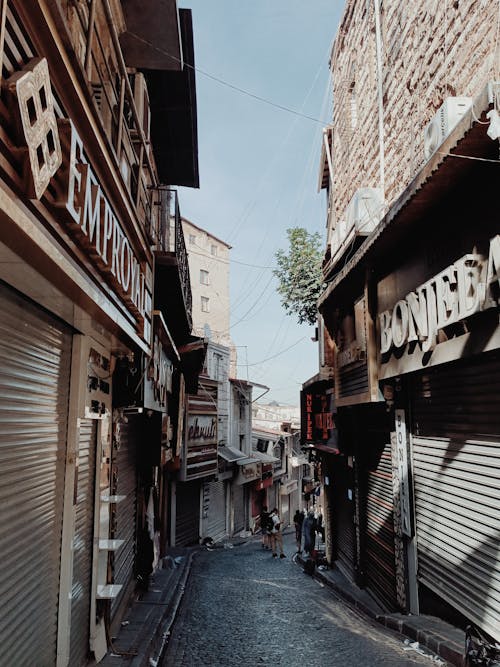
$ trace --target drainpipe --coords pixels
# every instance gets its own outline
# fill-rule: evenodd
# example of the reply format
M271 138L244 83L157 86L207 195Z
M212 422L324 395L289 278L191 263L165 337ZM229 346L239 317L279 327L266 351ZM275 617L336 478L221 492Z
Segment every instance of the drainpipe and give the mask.
M379 151L379 157L380 185L385 203L385 164L384 135L383 82L382 59L382 42L381 33L380 10L380 0L374 0L375 20L376 48L377 82L378 106Z

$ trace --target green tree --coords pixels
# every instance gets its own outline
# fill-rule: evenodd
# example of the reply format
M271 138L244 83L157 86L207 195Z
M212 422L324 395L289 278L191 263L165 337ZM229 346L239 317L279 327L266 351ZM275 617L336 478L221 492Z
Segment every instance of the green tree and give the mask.
M287 313L297 315L299 324L306 323L313 325L316 323L318 313L316 304L322 289L323 282L322 273L322 261L321 238L319 233L310 234L305 228L296 227L287 230L289 248L285 250L281 249L275 253L277 268L272 271L279 282L277 290L281 298L281 303Z

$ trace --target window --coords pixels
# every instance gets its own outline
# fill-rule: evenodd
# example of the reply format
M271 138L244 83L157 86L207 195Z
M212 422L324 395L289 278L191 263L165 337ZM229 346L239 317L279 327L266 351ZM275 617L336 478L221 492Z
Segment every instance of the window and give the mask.
M209 285L209 272L206 270L201 269L200 272L200 284L207 285Z
M268 441L260 438L258 438L257 445L257 451L261 452L262 453L267 453L268 447Z
M213 256L217 256L217 246L213 244L211 246L211 253Z
M193 245L194 244L196 243L196 236L192 234L189 234L189 244Z
M202 312L209 312L209 298L207 297L203 297L202 295L201 300L201 308Z

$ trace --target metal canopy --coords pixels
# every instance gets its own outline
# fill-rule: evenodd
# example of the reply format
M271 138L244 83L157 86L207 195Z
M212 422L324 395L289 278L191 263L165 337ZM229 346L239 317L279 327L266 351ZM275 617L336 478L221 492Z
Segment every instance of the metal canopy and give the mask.
M124 0L122 3L127 29L119 38L127 66L143 69L181 71L183 67L183 57L179 23L179 17L176 0Z

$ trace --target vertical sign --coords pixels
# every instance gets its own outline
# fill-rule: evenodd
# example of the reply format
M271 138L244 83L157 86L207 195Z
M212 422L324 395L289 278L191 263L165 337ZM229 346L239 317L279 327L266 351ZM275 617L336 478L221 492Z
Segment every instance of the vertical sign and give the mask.
M337 429L334 418L334 413L335 409L333 393L328 393L323 385L314 389L309 389L301 391L301 434L302 444L321 444L332 448L332 451L338 451Z
M402 529L403 533L410 537L413 535L412 528L409 483L408 475L407 442L405 416L405 411L402 409L395 409L395 423L397 447L397 460L399 476L400 499L401 507Z

